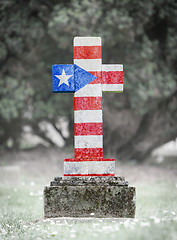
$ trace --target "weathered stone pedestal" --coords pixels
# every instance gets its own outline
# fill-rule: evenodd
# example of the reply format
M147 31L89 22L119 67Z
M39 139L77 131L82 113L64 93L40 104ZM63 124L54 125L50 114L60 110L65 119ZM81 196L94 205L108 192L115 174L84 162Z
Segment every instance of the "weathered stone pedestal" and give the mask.
M106 218L110 217L119 218L133 218L135 215L135 187L128 187L128 182L122 177L67 177L57 177L51 182L50 186L46 186L44 190L44 213L45 217L49 218L58 217L101 217Z

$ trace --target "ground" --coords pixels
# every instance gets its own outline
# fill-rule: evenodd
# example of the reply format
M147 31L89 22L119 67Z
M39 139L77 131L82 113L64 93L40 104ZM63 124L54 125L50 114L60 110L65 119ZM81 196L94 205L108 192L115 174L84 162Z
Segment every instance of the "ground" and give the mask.
M81 219L71 219L67 218L55 219L43 219L43 188L56 176L62 176L63 164L63 159L73 156L70 153L56 148L47 149L45 148L39 148L31 151L13 152L0 152L0 239L60 239L64 240L73 239L85 239L83 240L92 239L147 239L164 240L162 239L177 240L177 206L176 202L177 196L177 161L171 161L160 163L156 163L152 160L139 165L134 161L124 163L116 161L116 175L124 176L131 186L135 186L137 191L136 208L136 219L94 219L94 212L89 218Z

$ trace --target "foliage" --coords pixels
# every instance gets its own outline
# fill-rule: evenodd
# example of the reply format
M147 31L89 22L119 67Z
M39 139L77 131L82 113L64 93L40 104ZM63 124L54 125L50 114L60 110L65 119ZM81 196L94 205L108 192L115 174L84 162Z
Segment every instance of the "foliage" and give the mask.
M116 138L120 137L120 143L115 148L125 147L136 133L130 131L129 126L115 126L114 137L110 130L111 126L107 116L113 112L117 113L129 109L132 120L135 116L134 125L141 126L145 117L149 112L158 110L159 104L175 95L177 78L176 62L177 56L177 45L176 27L177 5L176 1L157 0L149 1L139 1L133 2L129 0L120 1L110 0L98 0L48 1L36 0L21 1L12 0L0 2L0 61L1 65L0 80L0 143L5 146L9 137L13 138L14 146L18 146L18 141L24 125L29 124L36 133L41 134L38 125L40 121L45 120L51 122L56 128L58 116L64 116L70 120L70 132L72 136L73 109L73 94L52 94L51 87L51 66L55 63L72 63L72 42L74 36L101 36L103 41L103 63L124 63L125 92L123 95L113 94L105 94L104 98L108 111L105 122L105 130L108 137L106 143L109 148ZM176 116L176 104L174 99L171 108L167 105L163 111L168 113L167 122ZM123 133L119 136L119 131L124 128L124 133L129 128L129 138ZM155 146L168 140L164 137L162 142L156 141Z

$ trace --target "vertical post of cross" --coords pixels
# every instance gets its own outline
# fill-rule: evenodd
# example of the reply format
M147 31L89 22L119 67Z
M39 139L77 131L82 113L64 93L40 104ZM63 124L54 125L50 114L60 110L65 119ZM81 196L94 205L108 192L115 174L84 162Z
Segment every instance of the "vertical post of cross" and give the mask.
M115 159L103 159L103 132L102 109L102 78L101 73L102 67L101 44L101 37L74 37L74 64L75 64L85 70L97 77L96 79L79 90L75 93L74 98L74 125L75 159L65 159L64 164L64 176L115 176Z
M75 137L75 159L92 159L103 158L103 140L102 117L102 97L101 82L97 84L92 84L92 82L83 88L76 92L74 96L74 103ZM101 76L101 67L102 63L101 52L101 38L97 37L93 38L82 38L76 37L74 40L74 63L85 70L97 77Z

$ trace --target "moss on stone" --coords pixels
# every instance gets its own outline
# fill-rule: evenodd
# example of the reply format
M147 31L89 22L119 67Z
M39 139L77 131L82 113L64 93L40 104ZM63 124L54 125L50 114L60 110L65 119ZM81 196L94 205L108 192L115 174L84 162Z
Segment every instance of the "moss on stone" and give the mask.
M44 192L44 209L45 217L91 217L90 213L94 213L93 217L122 217L131 218L135 216L135 188L127 186L117 186L102 184L101 183L97 184L90 185L90 184L75 186L68 184L68 180L66 185L66 182L60 186L55 186L45 187Z

